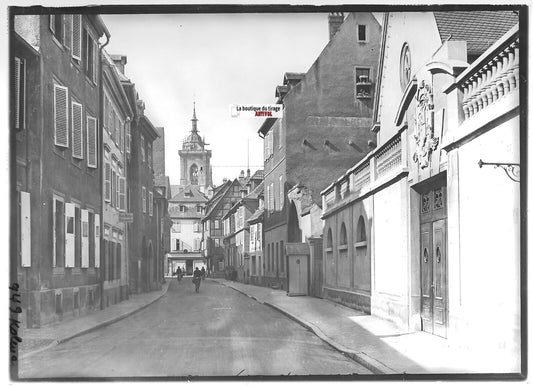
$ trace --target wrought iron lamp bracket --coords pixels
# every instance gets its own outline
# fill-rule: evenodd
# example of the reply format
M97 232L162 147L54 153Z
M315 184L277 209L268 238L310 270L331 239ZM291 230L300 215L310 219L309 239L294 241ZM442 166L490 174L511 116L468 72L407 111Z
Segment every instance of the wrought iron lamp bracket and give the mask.
M494 167L494 168L498 168L499 167L503 169L507 175L511 180L516 182L520 182L520 164L516 163L512 163L490 162L485 162L480 159L478 163L479 167L481 168L485 165L495 166Z

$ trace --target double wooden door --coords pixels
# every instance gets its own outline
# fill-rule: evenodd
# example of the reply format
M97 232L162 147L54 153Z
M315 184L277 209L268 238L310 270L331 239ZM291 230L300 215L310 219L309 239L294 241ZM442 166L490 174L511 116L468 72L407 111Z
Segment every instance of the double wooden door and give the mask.
M447 298L448 292L447 271L446 210L445 197L446 187L439 187L422 194L421 219L421 244L420 255L421 277L421 314L423 331L443 337L447 336Z

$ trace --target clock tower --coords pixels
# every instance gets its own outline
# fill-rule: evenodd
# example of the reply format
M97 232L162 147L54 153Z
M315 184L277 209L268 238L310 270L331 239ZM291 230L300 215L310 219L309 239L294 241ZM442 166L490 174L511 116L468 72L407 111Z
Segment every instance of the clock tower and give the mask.
M189 185L199 186L202 193L207 187L212 186L212 170L210 162L211 154L211 150L205 150L205 140L198 133L197 123L198 121L195 110L195 103L193 103L193 116L191 120L192 124L192 128L189 134L183 141L182 148L179 152L180 158L180 185L184 186Z

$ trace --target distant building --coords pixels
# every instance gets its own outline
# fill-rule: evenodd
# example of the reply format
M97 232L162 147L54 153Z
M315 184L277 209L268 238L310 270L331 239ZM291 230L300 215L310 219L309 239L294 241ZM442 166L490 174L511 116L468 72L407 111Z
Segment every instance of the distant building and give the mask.
M11 30L11 113L10 127L14 147L11 163L16 169L12 195L17 245L12 251L12 276L20 285L23 303L21 321L28 327L38 327L64 318L79 316L100 308L102 292L101 244L102 210L101 152L98 140L100 118L99 99L102 86L98 77L100 66L99 38L111 36L99 15L55 15L16 15Z
M159 136L158 131L145 114L145 104L139 97L134 84L125 76L122 83L129 101L133 109L133 116L130 127L131 149L128 160L127 172L129 185L128 190L128 208L133 215L133 223L128 224L129 250L129 284L131 293L140 293L160 289L163 278L162 270L163 264L163 258L158 256L157 248L160 237L158 233L161 221L158 212L154 212L154 192L156 188L153 167L153 143ZM121 66L124 75L125 58L123 58Z
M376 316L390 320L408 331L425 331L466 349L485 350L499 373L520 371L520 272L520 186L516 166L510 165L508 170L495 169L482 163L520 163L520 100L518 15L511 11L470 11L462 12L386 13L378 74L381 79L373 126L377 136L377 148L344 173L322 192L324 227L324 296L337 302L362 309ZM497 312L498 320L487 320L487 312Z
M321 206L320 191L329 184L331 177L342 173L357 160L362 159L375 144L376 135L371 132L373 107L376 91L376 73L379 56L381 25L371 12L349 13L345 19L342 13L329 14L330 40L320 55L306 73L285 73L282 85L277 87L275 93L278 102L284 105L283 119L267 118L259 130L260 136L264 138L265 175L264 182L265 203L264 224L264 238L265 284L287 289L287 268L284 248L287 242L306 242L311 238L319 238L322 233ZM317 263L318 269L311 268L311 277L321 266Z
M170 276L180 267L187 274L192 274L195 268L207 267L201 247L202 233L202 227L201 220L204 214L207 198L200 190L198 186L188 185L169 200L169 213L171 221L170 244L170 251L168 255L168 264L165 270L166 274Z
M126 224L121 218L121 214L128 212L127 201L127 192L126 155L130 152L129 135L129 127L133 113L121 83L123 76L115 65L114 60L103 50L102 62L103 82L103 110L104 182L103 190L104 202L104 221L103 225L104 241L104 255L102 259L103 291L104 305L108 306L127 298L129 293L127 268L128 254L128 240Z

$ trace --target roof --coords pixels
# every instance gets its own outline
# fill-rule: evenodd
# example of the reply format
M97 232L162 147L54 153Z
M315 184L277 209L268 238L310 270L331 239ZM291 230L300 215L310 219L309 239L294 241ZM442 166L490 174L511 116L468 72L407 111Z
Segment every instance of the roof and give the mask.
M284 84L291 81L300 81L306 74L307 73L303 73L299 72L300 73L294 72L286 72L284 75Z
M198 186L192 185L187 185L179 192L171 198L170 202L176 202L185 203L190 202L192 203L207 202L207 197L200 191Z
M211 200L209 200L210 205L209 203L208 209L209 208L205 215L203 219L205 220L208 219L211 214L216 208L220 202L228 192L232 186L236 183L240 186L242 186L237 178L234 180L229 180L219 188L223 189L216 193Z
M259 221L261 217L264 213L264 208L259 208L245 221L252 224L253 224L258 221Z
M245 198L252 199L257 199L261 196L262 192L263 194L264 182L261 182L261 183L257 185L257 187L248 194Z
M467 53L470 55L480 55L486 50L510 29L518 23L518 14L512 11L453 11L449 12L434 12L434 16L436 21L438 30L442 41L449 39L456 41L467 41Z

